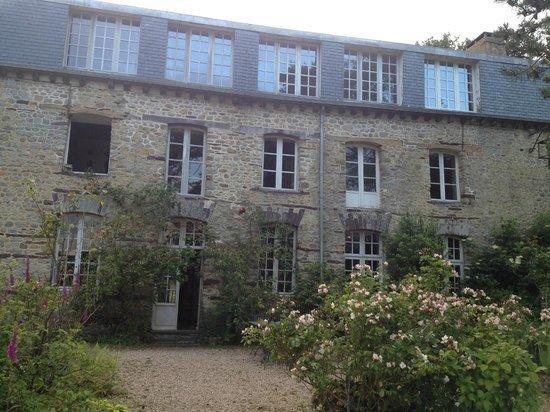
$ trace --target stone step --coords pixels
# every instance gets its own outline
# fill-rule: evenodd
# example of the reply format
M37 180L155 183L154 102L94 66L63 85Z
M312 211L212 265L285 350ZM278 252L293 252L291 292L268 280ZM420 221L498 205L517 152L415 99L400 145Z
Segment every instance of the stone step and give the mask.
M180 331L154 331L152 335L153 335L153 339L156 344L164 346L170 345L177 346L193 346L198 344L198 339L199 335L198 331L194 330L182 330Z

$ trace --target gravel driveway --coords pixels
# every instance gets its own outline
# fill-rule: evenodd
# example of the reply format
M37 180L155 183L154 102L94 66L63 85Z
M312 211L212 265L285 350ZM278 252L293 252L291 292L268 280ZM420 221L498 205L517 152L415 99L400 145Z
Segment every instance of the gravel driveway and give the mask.
M292 378L281 366L270 364L262 364L259 356L255 356L248 350L241 348L210 348L202 347L180 348L159 348L119 349L115 350L119 358L120 370L119 374L128 399L123 400L132 410L165 411L296 411L309 410L310 395L306 387Z

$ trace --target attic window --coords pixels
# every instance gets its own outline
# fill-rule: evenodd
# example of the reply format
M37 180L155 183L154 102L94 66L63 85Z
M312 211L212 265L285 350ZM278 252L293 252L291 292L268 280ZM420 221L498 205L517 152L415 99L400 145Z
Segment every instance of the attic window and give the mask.
M111 135L111 124L102 124L71 121L70 133L66 164L72 165L72 170L76 172L85 172L89 171L98 174L107 174L109 163Z

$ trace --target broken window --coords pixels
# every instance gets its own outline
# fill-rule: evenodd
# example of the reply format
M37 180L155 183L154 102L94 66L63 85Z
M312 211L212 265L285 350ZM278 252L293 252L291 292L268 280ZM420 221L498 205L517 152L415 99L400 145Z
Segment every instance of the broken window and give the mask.
M69 143L66 163L71 165L73 171L80 172L85 172L89 171L98 174L108 174L111 134L111 125L81 122L71 121Z

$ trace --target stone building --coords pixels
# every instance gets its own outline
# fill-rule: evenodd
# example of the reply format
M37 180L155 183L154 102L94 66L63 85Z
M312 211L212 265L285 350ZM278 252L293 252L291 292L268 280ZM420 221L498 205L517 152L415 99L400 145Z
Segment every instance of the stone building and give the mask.
M384 259L380 233L391 229L403 213L414 212L436 219L445 238L442 248L461 273L466 260L461 242L466 238L484 241L490 229L503 218L513 217L525 222L549 207L550 169L541 141L547 138L550 124L550 100L544 100L538 92L542 82L506 75L502 69L519 68L527 62L506 56L501 42L484 32L467 52L271 28L97 2L93 0L1 0L0 11L0 258L30 258L36 271L50 271L50 263L41 252L41 240L33 238L39 220L24 190L26 178L34 177L44 204L82 186L83 172L91 168L99 178L126 185L156 182L174 185L181 194L176 214L182 222L178 245L201 247L199 228L205 224L222 239L243 228L239 208L253 204L264 209L266 217L293 227L294 261L290 264L267 258L258 271L278 292L291 294L300 265L322 261L343 269L361 261L376 266ZM196 327L199 305L208 306L217 296L216 274L203 272L192 285L167 284L164 304L156 305L153 328L176 329L186 307L193 315L183 327ZM72 271L86 271L86 233L102 212L83 204L79 214L73 215L76 245L70 262Z

